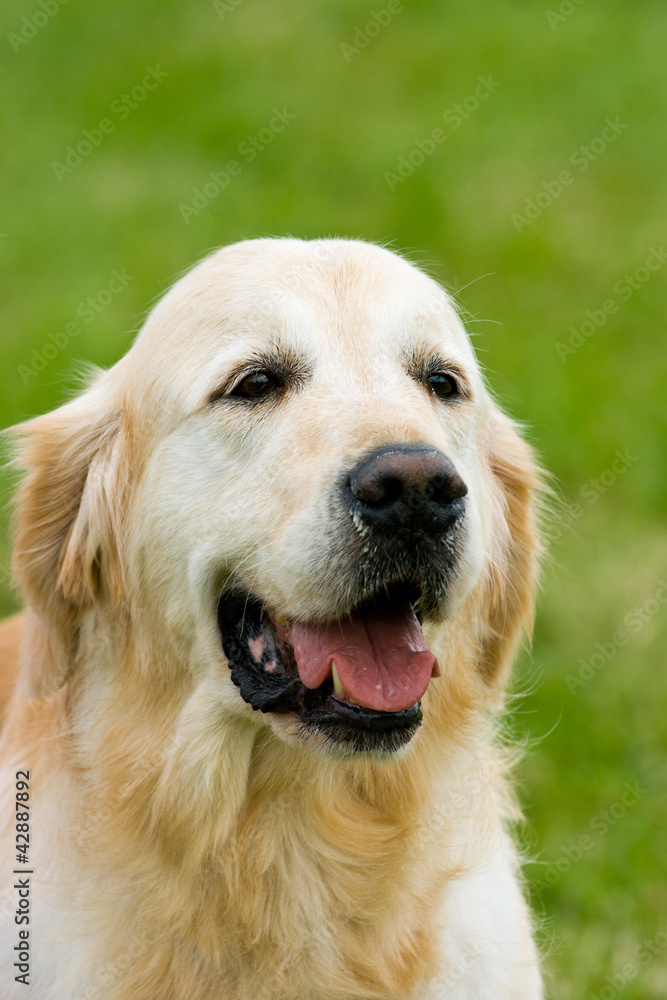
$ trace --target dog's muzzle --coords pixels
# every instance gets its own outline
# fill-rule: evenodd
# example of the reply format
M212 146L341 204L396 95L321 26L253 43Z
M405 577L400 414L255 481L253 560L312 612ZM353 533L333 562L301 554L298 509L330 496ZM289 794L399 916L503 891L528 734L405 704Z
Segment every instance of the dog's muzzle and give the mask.
M432 678L440 676L436 656L428 649L422 629L422 615L437 615L457 563L457 531L464 513L467 487L448 458L431 445L399 444L377 449L360 461L337 485L337 507L353 521L339 536L340 547L336 555L338 595L331 587L332 603L328 618L291 618L285 608L273 608L264 596L239 588L220 595L218 620L232 679L246 702L260 712L291 713L299 717L303 730L318 730L330 742L357 750L394 750L409 740L421 722L420 702ZM318 586L316 569L311 585Z

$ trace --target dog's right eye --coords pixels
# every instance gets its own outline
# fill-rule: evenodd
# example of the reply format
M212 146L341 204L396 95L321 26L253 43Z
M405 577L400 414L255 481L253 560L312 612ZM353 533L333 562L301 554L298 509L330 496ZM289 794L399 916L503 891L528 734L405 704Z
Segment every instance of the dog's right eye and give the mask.
M268 395L277 389L282 388L283 384L277 375L265 370L253 371L247 375L229 392L229 396L234 398L253 399Z

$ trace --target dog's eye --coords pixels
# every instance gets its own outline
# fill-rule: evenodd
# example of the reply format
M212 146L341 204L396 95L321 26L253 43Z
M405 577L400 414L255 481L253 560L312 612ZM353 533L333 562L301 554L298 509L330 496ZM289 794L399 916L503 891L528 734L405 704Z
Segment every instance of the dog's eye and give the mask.
M435 372L428 376L427 381L430 388L435 395L440 398L451 398L457 396L458 388L456 380L450 375L443 372Z
M282 383L276 375L268 371L262 370L252 372L246 376L234 388L229 395L236 398L253 399L268 395L276 389L282 387Z

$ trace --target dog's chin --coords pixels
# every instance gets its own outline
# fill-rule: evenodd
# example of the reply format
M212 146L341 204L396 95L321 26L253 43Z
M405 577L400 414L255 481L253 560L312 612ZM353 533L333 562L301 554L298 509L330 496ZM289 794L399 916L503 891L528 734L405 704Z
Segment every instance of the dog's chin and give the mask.
M329 756L343 757L364 754L396 756L413 740L422 723L421 695L408 705L409 695L398 704L388 703L381 708L359 703L343 686L336 670L329 670L319 684L305 685L299 673L289 623L272 615L259 600L246 592L238 590L223 594L218 603L218 624L231 678L243 700L256 711L265 714L274 733L291 744L298 744ZM405 614L417 623L412 607L419 606L420 595L416 588L407 585L392 588L350 612L344 620L349 622L357 615ZM429 678L431 674L427 660L426 667ZM430 656L427 651L415 655Z
M421 707L415 706L417 710L411 722L406 718L404 727L396 726L381 732L365 731L359 728L348 727L338 719L334 719L329 724L304 721L298 713L272 713L263 717L277 737L288 744L311 752L323 757L341 760L359 759L366 757L389 760L398 760L407 753L418 738L422 722Z

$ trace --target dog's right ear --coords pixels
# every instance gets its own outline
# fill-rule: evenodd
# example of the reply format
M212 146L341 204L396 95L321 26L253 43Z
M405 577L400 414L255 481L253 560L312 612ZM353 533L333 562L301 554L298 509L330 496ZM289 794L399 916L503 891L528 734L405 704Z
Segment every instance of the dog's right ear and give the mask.
M27 649L23 680L29 693L38 697L57 689L69 677L75 661L79 621L82 611L97 601L119 603L123 592L123 573L120 546L122 514L127 487L127 461L119 410L107 374L101 374L84 393L57 410L16 426L9 432L16 442L13 465L26 471L15 500L15 541L12 566L15 577L43 632L31 656Z

